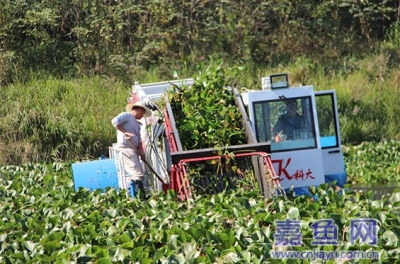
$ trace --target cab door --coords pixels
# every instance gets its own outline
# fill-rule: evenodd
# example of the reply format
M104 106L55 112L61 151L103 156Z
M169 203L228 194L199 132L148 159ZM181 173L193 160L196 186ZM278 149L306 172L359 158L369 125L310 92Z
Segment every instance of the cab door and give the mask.
M337 107L336 90L328 90L326 91L319 91L315 92L315 98L318 121L320 142L322 151L324 173L325 177L325 182L329 182L336 181L336 184L343 187L347 180L345 168L344 158L342 150L340 133L339 120Z
M308 186L318 186L325 183L325 176L323 166L322 156L319 139L319 132L317 128L314 90L312 86L305 86L287 89L281 89L269 91L249 91L246 95L242 95L247 106L252 127L258 142L270 142L271 148L271 158L276 173L280 180L281 186L287 190L292 188L296 195L308 194ZM306 122L304 129L307 133L299 137L287 135L277 142L272 128L277 124L278 117L283 114L286 109L286 100L296 100L298 107L298 114L304 117Z

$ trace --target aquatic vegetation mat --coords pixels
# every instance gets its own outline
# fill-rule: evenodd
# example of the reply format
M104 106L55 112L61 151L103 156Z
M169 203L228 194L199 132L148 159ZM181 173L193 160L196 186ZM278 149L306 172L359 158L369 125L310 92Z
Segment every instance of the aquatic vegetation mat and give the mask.
M127 199L124 192L118 193L112 189L91 191L84 189L74 192L70 164L28 164L20 167L8 166L0 167L0 263L189 263L281 263L309 263L309 260L288 260L274 259L271 254L280 250L276 245L277 220L300 220L301 245L288 247L287 250L305 251L310 250L341 251L359 250L364 252L379 251L381 263L397 263L400 252L400 189L375 201L372 192L339 194L326 184L309 190L316 195L313 199L303 196L293 198L277 197L267 200L257 192L243 189L211 195L197 196L192 200L184 202L178 201L174 193L158 194L145 201ZM377 245L350 244L349 221L359 218L375 219L377 223ZM338 230L338 245L312 245L313 234L311 225L320 219L332 219ZM356 263L369 263L372 261L357 259ZM335 263L334 259L324 263Z

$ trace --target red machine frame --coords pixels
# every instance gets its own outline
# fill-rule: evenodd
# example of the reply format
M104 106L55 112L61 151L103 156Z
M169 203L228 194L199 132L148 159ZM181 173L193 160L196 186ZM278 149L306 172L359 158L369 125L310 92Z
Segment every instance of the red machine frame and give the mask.
M183 151L180 141L179 134L176 128L172 108L167 101L167 107L163 110L165 130L165 133L172 158L172 162L169 173L170 177L169 184L163 186L164 193L168 189L174 190L181 200L186 200L192 197L192 188L191 188L188 174L186 167L188 163L193 163L212 160L218 160L223 157L229 159L233 157L226 155L223 156L215 154L215 150L211 149L205 149L189 151ZM232 89L236 103L242 115L242 122L245 128L247 140L250 144L238 146L231 146L232 152L235 158L250 157L257 157L259 162L264 168L259 171L259 181L261 181L261 175L267 171L274 188L282 191L279 179L277 176L270 157L270 145L257 143L248 120L247 114L244 107L243 102L239 99L240 95L236 89ZM139 101L140 97L133 89L132 94L131 101ZM265 196L270 196L271 194L264 193ZM166 96L165 100L168 101Z

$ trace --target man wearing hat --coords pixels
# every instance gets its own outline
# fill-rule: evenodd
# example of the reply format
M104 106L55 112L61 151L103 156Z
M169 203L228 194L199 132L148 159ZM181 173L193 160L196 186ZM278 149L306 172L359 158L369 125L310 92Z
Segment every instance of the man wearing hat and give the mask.
M150 117L152 114L151 110L141 102L138 102L126 105L126 112L122 112L112 119L111 123L117 130L117 146L121 153L122 162L124 163L125 170L131 177L132 182L134 183L135 195L138 196L140 191L143 197L145 195L143 183L144 173L139 157L143 160L145 160L145 156L142 144L140 129L140 123L137 121L144 117Z
M273 131L274 133L275 141L278 142L282 140L280 135L281 133L287 136L287 139L294 140L294 131L304 128L304 124L305 120L304 116L297 113L298 108L296 99L285 100L286 108L286 113L280 116L274 127Z

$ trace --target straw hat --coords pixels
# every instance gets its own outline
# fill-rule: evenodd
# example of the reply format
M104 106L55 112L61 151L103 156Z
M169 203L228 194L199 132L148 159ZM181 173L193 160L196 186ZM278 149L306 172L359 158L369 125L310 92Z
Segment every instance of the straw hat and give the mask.
M132 104L127 104L125 109L126 109L127 112L131 112L134 106L135 107L139 107L145 110L145 112L143 116L146 117L150 117L152 115L152 111L146 106L145 105L145 104L141 102L137 102Z

